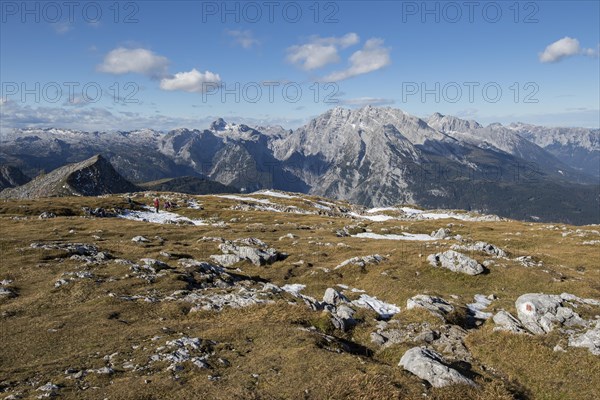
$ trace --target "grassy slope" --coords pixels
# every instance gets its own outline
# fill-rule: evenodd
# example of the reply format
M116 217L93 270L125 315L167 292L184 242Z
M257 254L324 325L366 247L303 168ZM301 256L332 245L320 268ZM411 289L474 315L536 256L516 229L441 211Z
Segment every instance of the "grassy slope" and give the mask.
M443 241L437 243L382 241L335 237L335 230L356 221L344 218L229 210L237 202L209 196L197 198L204 210L182 209L178 212L190 218L215 218L228 222L229 228L161 225L115 219L92 219L78 217L82 206L122 207L126 204L121 197L68 198L0 203L1 249L0 279L13 279L20 296L0 301L0 388L8 382L20 382L18 389L38 396L34 389L49 381L65 386L60 391L63 398L160 399L252 399L423 398L423 392L436 399L497 399L508 398L555 399L597 399L600 385L600 360L583 349L568 348L567 354L551 350L557 343L566 348L565 340L555 333L544 337L524 337L492 332L491 321L470 332L466 343L476 359L473 369L481 388L425 389L419 379L396 366L408 344L380 350L369 341L369 333L375 330L374 314L364 311L359 312L364 321L351 333L334 335L357 343L374 352L369 356L324 350L321 337L297 328L314 325L328 331L327 317L288 297L273 304L225 311L189 313L185 303L170 302L156 303L122 301L107 295L111 292L122 294L148 294L149 290L170 293L186 286L174 270L152 284L134 277L100 283L82 280L57 289L53 285L63 272L80 269L80 262L62 258L60 252L27 249L31 242L55 240L92 243L118 257L135 261L146 256L161 259L160 251L187 254L198 260L208 260L210 254L219 254L217 243L196 241L203 236L221 236L227 239L257 237L291 257L265 268L241 263L242 274L264 278L276 284L301 283L308 285L304 293L320 299L325 289L339 283L366 290L370 295L401 306L403 311L394 318L404 322L427 319L428 315L404 310L407 298L420 293L457 296L455 304L471 303L474 294L495 294L499 297L490 308L514 311L514 299L526 292L567 293L600 299L600 267L598 247L580 244L599 237L568 235L540 224L513 222L409 221L365 222L372 231L427 233L453 222L452 233L493 243L508 251L511 256L530 255L544 262L544 267L526 268L508 260L491 267L489 274L472 277L432 268L425 262L426 255L448 248L452 243ZM63 374L67 368L103 368L103 356L118 352L117 360L133 359L143 364L156 346L181 334L213 340L215 356L227 359L231 366L216 364L209 370L188 369L174 374L158 364L147 370L129 373L118 367L111 377L91 374L77 382ZM319 267L332 268L349 257L378 253L387 257L387 261L361 269L352 265L327 273ZM89 267L99 277L123 277L129 272L126 266L111 263ZM165 243L135 244L130 241L133 236L163 237ZM60 217L44 221L36 218L43 211L53 211ZM269 199L276 203L302 205L301 199ZM318 243L345 243L351 247L323 246ZM278 238L290 232L300 237L294 240ZM151 195L134 199L150 204ZM156 335L163 337L155 343L149 339ZM208 380L209 375L222 377L217 381ZM14 216L30 216L25 221ZM471 254L482 262L480 254ZM304 265L293 264L304 259Z

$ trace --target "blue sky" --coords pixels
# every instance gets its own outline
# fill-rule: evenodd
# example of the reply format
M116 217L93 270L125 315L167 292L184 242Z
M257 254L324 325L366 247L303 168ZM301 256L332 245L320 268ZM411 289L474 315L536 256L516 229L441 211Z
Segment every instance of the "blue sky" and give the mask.
M434 112L475 119L483 123L520 121L547 125L597 127L600 123L600 62L598 56L600 37L600 1L483 2L339 1L176 2L148 1L126 2L76 2L71 10L62 2L1 2L0 68L2 87L2 129L37 125L94 130L150 128L166 130L178 127L203 128L216 117L255 123L272 123L294 128L332 107L391 106L425 118Z

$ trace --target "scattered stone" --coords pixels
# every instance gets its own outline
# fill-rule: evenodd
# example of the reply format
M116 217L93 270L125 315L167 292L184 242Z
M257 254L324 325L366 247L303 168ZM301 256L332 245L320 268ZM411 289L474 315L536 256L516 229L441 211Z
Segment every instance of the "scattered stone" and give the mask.
M506 331L512 333L520 334L527 333L525 329L518 319L516 318L507 311L501 310L493 316L493 320L496 325L493 330L496 331Z
M473 251L483 252L489 255L496 257L506 257L506 252L499 248L491 244L481 241L479 241L472 244L457 245L453 245L451 248L454 250Z
M118 214L114 212L109 212L105 210L106 209L100 207L96 208L82 207L83 211L84 211L84 215L93 217L102 218L117 217Z
M54 213L46 211L45 211L41 213L38 218L41 219L47 219L54 218L57 216Z
M204 340L197 338L183 336L183 337L166 342L165 346L157 348L158 353L150 356L150 362L166 361L170 363L166 370L171 371L180 371L184 369L184 363L188 362L200 369L210 368L207 359L213 354L212 349L216 342Z
M384 337L380 334L376 332L372 332L370 335L371 338L371 342L377 345L382 345L386 342L386 338Z
M16 297L16 293L10 288L2 287L0 287L0 299L5 298L11 298Z
M332 305L336 306L340 303L349 303L349 299L345 296L339 292L332 288L327 288L323 297L323 302Z
M426 380L432 386L437 388L457 384L461 384L475 386L474 382L461 374L456 370L446 365L441 355L435 351L422 347L416 347L407 351L402 357L398 365L422 379Z
M600 319L594 327L580 334L573 334L569 339L568 345L572 347L578 347L587 348L592 354L596 355L600 355Z
M433 314L442 318L446 315L454 311L454 307L449 303L443 299L439 297L432 296L426 295L417 295L407 300L407 309L423 308L429 311Z
M227 267L230 267L243 260L242 259L242 258L234 254L223 254L221 255L211 255L210 257L212 260L220 265Z
M579 315L570 308L562 306L564 299L558 295L536 294L531 293L520 296L515 303L519 319L525 328L533 334L544 334L552 331L555 324L559 324L567 326L584 325L585 321L581 319Z
M54 397L58 395L57 391L61 388L60 387L50 382L49 382L44 385L37 388L36 390L38 391L45 392L45 394L39 398L46 397Z
M248 246L239 246L230 242L219 245L220 250L226 255L233 255L239 258L238 262L241 260L247 260L258 266L271 264L277 261L283 260L287 258L287 254L278 251L272 248L261 249ZM265 243L261 241L257 241L261 243L255 243L256 239L252 241L249 240L243 244L251 244L266 247ZM217 257L222 261L227 261L231 262L235 259L231 256L227 260ZM229 265L221 264L227 266Z
M297 239L298 237L298 236L291 233L289 233L285 235L278 238L279 241L286 239Z
M131 241L137 243L147 243L151 242L150 240L143 236L136 236L132 238Z
M332 313L332 317L331 321L335 328L343 331L347 331L356 325L357 321L353 317L356 311L350 307L346 304L339 304Z
M89 373L94 373L100 375L110 375L114 374L115 371L112 368L108 367L103 367L98 369L92 370L88 370Z
M491 304L492 300L484 295L480 294L476 294L474 297L474 302L466 305L467 309L470 316L476 319L485 320L492 318L493 314L483 311Z
M202 310L207 310L220 311L226 307L235 308L240 308L247 307L252 305L273 303L272 299L274 295L269 287L265 288L247 288L238 284L223 292L218 293L214 292L208 293L199 290L187 293L177 293L177 292L166 298L168 300L179 300L194 304L189 312L194 312Z
M445 268L455 272L459 272L471 275L476 275L481 274L484 270L482 265L481 265L475 260L471 258L453 250L449 250L442 253L432 254L427 257L427 259L432 266Z
M353 300L351 304L363 308L370 309L374 311L378 314L380 318L387 319L391 318L396 314L400 312L400 308L394 304L384 302L374 297L365 294L361 294L358 300Z
M359 266L360 268L364 267L368 264L374 263L377 264L384 260L384 258L378 254L372 254L374 255L369 255L361 257L354 257L344 261L335 267L334 269L338 269L350 264Z
M347 225L349 226L345 226L341 229L335 231L337 237L349 237L358 233L366 232L366 230L363 226L359 225Z
M515 259L515 260L525 267L529 268L530 267L541 267L543 266L543 262L541 260L537 262L534 260L532 256L521 256L516 258Z
M450 229L446 228L440 228L437 232L435 231L432 232L430 236L431 236L436 239L444 239L449 238L451 232Z
M87 279L92 279L96 277L89 271L76 271L74 272L67 272L63 273L61 278L58 279L55 283L55 288L58 288L67 284L80 280Z

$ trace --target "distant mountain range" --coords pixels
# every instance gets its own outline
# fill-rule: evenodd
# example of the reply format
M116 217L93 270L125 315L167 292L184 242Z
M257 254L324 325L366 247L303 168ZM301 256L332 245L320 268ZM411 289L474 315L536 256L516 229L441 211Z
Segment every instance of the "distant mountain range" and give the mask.
M128 132L86 132L57 129L25 129L12 131L0 139L0 163L17 167L30 176L102 153L118 172L130 181L138 183L176 177L191 176L214 181L244 191L272 188L320 195L347 200L369 206L386 206L399 203L415 203L425 207L458 208L497 214L519 219L558 221L582 224L600 222L600 131L596 129L572 128L547 128L519 123L506 126L495 124L484 127L478 123L435 113L427 121L394 108L377 108L369 106L354 110L333 108L294 131L279 127L252 127L242 124L230 124L220 118L203 130L178 129L164 133L148 129Z

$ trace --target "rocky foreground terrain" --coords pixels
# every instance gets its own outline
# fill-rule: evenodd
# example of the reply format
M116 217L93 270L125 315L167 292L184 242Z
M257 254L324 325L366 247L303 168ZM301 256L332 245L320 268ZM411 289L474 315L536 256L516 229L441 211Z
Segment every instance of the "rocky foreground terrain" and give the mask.
M0 210L2 261L0 265L0 398L141 399L598 399L600 391L600 227L521 222L472 213L399 207L372 209L308 195L265 191L247 195L195 196L162 192L159 197L177 204L172 210L153 213L149 206L155 193L1 201Z

